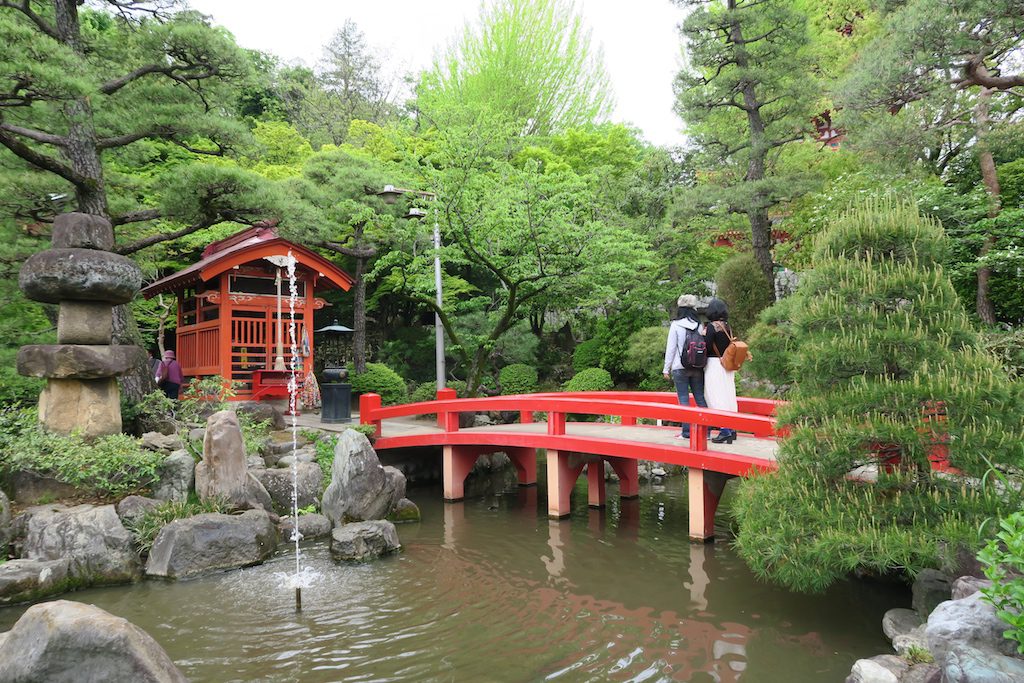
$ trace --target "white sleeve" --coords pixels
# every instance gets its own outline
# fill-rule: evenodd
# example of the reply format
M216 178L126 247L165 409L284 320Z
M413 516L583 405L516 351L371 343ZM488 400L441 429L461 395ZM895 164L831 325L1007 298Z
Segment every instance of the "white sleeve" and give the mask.
M677 355L676 351L678 344L677 326L671 325L667 341L663 367L663 374L671 371L675 356Z

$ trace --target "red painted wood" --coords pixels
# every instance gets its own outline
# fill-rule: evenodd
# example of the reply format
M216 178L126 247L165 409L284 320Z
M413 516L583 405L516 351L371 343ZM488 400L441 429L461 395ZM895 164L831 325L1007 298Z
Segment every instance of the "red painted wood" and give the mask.
M563 412L549 412L547 427L547 433L550 435L565 435L566 418L566 414Z
M371 393L361 394L359 404L360 424L371 424L375 426L375 436L381 437L381 420L374 415L380 411L382 398L379 395Z
M604 460L588 463L587 469L588 489L588 503L589 507L596 508L604 507L606 503L605 476L604 475Z

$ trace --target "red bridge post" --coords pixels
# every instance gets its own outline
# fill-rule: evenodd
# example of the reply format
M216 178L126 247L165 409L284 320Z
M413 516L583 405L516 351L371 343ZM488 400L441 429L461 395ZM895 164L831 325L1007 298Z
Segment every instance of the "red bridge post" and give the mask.
M726 482L733 476L725 474L691 467L688 471L689 484L688 493L689 521L689 540L700 542L714 541L714 519Z
M381 421L379 418L375 419L373 414L382 407L382 401L379 395L372 393L365 393L360 396L359 405L359 415L361 424L372 424L375 428L375 436L380 437L382 432Z
M537 480L537 458L536 449L525 447L505 447L504 451L512 462L517 471L519 486L536 486Z
M445 445L443 449L443 476L444 498L446 502L455 502L463 500L465 479L473 468L479 454L477 450L470 446L461 446Z
M448 432L459 430L459 412L439 411L437 414L437 422L438 426ZM436 391L436 400L440 401L453 400L457 398L457 393L454 389L446 388Z
M577 479L582 471L585 461L581 458L573 458L573 452L549 450L547 452L547 476L548 514L549 518L557 519L568 517L571 511L571 493Z

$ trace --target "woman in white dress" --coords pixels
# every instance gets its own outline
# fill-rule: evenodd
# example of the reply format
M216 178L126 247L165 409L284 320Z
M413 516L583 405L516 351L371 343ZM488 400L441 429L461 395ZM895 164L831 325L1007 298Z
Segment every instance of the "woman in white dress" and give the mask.
M707 364L705 370L705 396L709 408L726 411L737 412L737 403L734 371L728 371L721 365L721 357L728 347L732 336L732 331L728 324L728 310L724 301L715 297L709 304L706 314L708 321L705 337L707 346ZM717 436L710 440L714 443L732 443L736 437L735 429L722 428Z

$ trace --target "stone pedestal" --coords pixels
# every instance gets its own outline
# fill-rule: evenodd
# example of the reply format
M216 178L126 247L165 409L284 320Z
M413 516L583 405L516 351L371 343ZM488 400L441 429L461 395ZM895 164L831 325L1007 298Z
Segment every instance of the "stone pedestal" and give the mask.
M21 375L47 378L47 384L40 397L39 418L46 429L59 434L79 433L88 439L121 432L120 396L116 378L146 360L144 352L135 346L111 346L113 306L130 302L141 285L141 272L131 259L110 252L114 244L112 225L103 217L77 213L59 215L54 223L51 249L35 254L24 263L19 274L19 286L28 299L59 304L57 345L23 346L18 355L18 370Z

